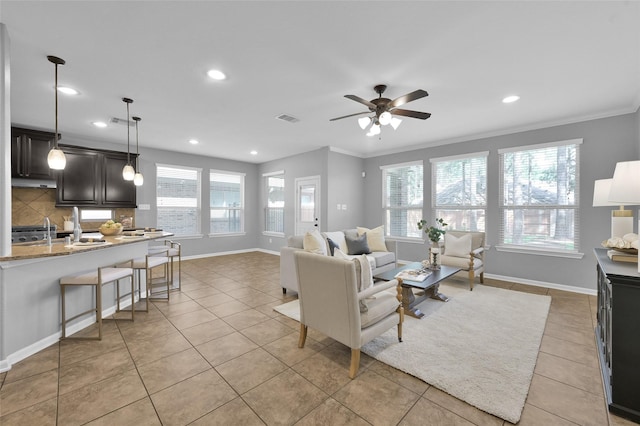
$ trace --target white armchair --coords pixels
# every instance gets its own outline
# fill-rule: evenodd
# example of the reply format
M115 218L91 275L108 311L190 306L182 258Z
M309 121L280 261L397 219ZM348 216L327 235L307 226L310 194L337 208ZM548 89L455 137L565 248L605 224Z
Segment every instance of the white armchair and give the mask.
M444 236L444 249L441 258L441 264L448 266L458 267L467 272L471 291L473 290L475 276L479 276L480 283L484 283L484 273L485 269L484 254L484 250L485 232L475 232L448 230Z
M358 293L359 281L356 271L356 262L297 250L295 254L296 271L299 285L300 327L299 348L304 347L308 327L315 329L351 348L351 358L349 377L354 378L358 372L360 357L360 348L366 343L394 326L398 328L398 339L402 342L402 325L404 314L401 302L401 282L395 280L377 284ZM360 300L365 301L366 309L360 309ZM395 292L384 291L395 287Z

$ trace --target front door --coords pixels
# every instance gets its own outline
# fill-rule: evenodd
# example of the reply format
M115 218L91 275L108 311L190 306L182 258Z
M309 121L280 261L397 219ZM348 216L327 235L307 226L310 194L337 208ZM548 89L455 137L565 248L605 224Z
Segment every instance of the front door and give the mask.
M301 235L314 229L320 229L320 176L312 176L310 177L298 178L295 180L296 188L296 200L295 215L296 219L295 228L295 235Z

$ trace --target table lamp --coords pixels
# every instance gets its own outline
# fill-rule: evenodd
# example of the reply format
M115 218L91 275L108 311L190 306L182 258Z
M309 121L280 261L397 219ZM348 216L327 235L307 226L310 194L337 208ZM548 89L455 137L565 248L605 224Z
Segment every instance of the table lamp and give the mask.
M623 205L619 205L619 203L609 201L609 195L613 179L606 179L596 180L594 184L593 207L608 206L619 206L619 210L612 210L611 225L611 238L622 237L627 234L633 232L633 215L631 210L625 210Z
M609 194L608 200L617 204L630 205L636 205L640 204L640 161L628 161L624 162L617 162ZM640 273L640 261L637 268Z

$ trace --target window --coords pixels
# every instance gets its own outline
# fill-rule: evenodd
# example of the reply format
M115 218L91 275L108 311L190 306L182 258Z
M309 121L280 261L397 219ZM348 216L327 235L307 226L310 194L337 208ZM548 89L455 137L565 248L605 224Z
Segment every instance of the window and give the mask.
M79 213L81 221L104 221L109 220L114 218L113 210L107 209L80 209Z
M500 234L500 244L504 246L561 253L577 253L579 246L579 147L582 139L499 150L500 172L500 183L499 200L501 213Z
M200 197L201 189L201 169L166 165L157 165L156 169L157 177L157 188L156 192L157 202L157 227L178 236L191 235L196 235L200 233L201 201Z
M211 170L210 173L210 234L231 234L244 232L244 174Z
M416 226L422 217L423 197L423 163L415 162L381 167L383 184L383 203L385 230L387 236L397 237L418 238L422 236L421 231Z
M486 214L487 170L487 160L488 152L481 152L462 156L432 159L432 204L434 211L434 218L443 218L448 225L448 229L485 232Z
M280 171L263 175L266 187L266 196L265 217L264 232L271 233L284 234L284 187L285 185L284 172Z

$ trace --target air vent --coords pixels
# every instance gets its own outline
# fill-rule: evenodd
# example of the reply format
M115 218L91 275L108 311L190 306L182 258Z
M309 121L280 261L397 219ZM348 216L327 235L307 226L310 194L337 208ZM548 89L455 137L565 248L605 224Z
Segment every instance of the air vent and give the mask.
M119 118L113 117L110 120L111 123L123 125L127 125L127 120ZM130 120L128 123L130 127L135 127L135 122Z
M300 121L299 119L290 115L284 114L282 114L275 117L276 119L281 120L292 123L295 123Z

